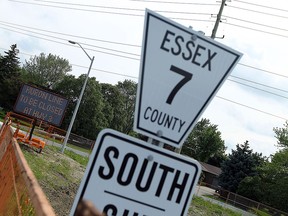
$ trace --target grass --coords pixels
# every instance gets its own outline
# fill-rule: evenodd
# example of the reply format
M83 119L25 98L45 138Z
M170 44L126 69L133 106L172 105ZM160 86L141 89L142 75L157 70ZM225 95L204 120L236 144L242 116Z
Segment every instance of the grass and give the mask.
M64 154L76 161L80 164L84 166L86 166L89 160L89 158L88 157L84 157L79 155L74 152L69 150L65 150Z
M43 150L43 154L39 154L29 147L24 145L20 145L23 151L22 151L30 167L38 181L44 181L51 187L55 189L60 186L64 186L74 181L73 173L74 169L69 161L60 157L60 148L53 146L45 146L45 149ZM79 163L81 166L86 166L88 162L88 157L82 157L74 153L75 152L65 151L65 155ZM53 155L53 157L50 156Z
M28 147L22 147L25 157L30 167L34 173L36 177L39 182L45 182L45 187L51 188L56 191L58 191L75 181L73 177L73 173L75 173L75 168L71 167L69 161L64 158L62 154L59 154L60 148L53 146L46 146L41 155L32 150ZM195 216L193 215L202 216L241 216L241 214L236 212L205 200L200 197L194 197L187 216ZM89 158L78 155L72 151L66 150L65 155L71 159L76 161L84 167L87 165Z
M67 144L67 146L76 150L78 150L82 152L90 154L91 152L91 150L87 149L77 146L71 144ZM60 144L62 144L61 142Z
M188 212L188 216L198 215L209 216L241 216L241 213L235 212L230 209L226 208L205 200L203 198L196 196L194 196L191 207L190 207Z

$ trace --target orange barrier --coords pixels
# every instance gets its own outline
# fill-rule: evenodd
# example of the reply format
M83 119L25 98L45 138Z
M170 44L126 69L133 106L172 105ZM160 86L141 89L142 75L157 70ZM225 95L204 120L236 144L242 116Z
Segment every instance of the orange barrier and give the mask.
M0 183L0 216L9 215L20 215L27 216L25 215L55 216L54 210L52 208L45 195L39 185L34 175L29 167L19 146L15 138L13 138L13 132L9 125L4 122L2 127L0 131Z

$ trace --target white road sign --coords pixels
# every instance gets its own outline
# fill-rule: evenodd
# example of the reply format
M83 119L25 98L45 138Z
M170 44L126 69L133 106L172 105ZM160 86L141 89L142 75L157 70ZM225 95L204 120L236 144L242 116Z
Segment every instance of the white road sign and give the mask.
M71 212L73 216L77 206L81 200L86 200L90 201L100 210L106 212L108 216L115 215L163 216L172 215L182 216L186 215L191 202L195 187L198 181L201 170L199 163L192 159L159 147L154 146L145 142L113 130L106 129L99 134L82 181L74 202Z
M240 59L242 54L199 33L172 21L149 10L146 10L145 25L144 30L141 61L135 113L134 130L145 135L176 147L181 147L184 141L191 131L193 127L208 104L215 95L226 78Z

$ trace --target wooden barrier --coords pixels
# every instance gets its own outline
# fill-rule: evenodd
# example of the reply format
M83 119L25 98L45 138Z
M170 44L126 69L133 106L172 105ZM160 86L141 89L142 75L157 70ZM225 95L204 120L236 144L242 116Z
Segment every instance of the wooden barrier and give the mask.
M24 215L55 216L54 211L43 192L30 168L27 163L21 150L15 138L13 138L13 131L4 121L4 123L1 129L0 140L0 211L0 215Z

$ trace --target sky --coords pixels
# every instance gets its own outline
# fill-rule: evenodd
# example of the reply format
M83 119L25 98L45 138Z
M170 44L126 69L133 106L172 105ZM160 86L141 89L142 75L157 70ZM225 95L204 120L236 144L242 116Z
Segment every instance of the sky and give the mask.
M74 0L69 1L11 0L0 0L0 52L2 56L13 44L17 44L20 59L22 64L41 53L56 55L68 60L72 67L71 74L78 76L83 73L87 73L90 60L78 46L70 44L68 40L76 41L81 44L90 57L96 56L90 75L94 77L101 83L108 83L115 84L126 79L138 81L143 33L145 8L152 10L182 25L204 32L206 37L210 37L221 5L221 1L207 0L100 0L95 1L89 0L84 1ZM242 53L242 58L204 112L201 117L210 119L211 123L217 125L229 153L236 148L236 144L241 144L248 140L253 151L268 156L275 153L277 141L273 131L273 127L282 127L288 117L287 110L288 100L288 77L287 73L288 63L287 59L288 41L288 3L284 0L268 0L264 1L256 0L232 0L226 2L216 36L215 40Z

